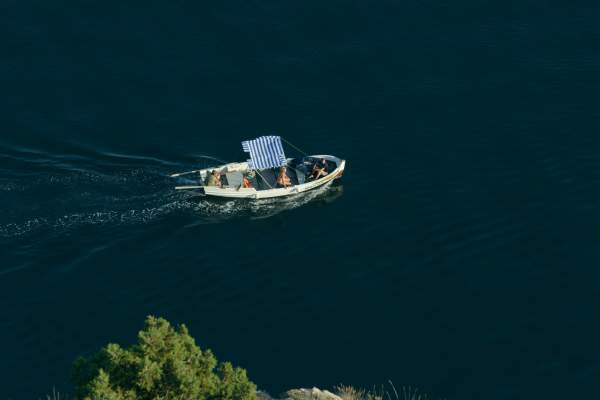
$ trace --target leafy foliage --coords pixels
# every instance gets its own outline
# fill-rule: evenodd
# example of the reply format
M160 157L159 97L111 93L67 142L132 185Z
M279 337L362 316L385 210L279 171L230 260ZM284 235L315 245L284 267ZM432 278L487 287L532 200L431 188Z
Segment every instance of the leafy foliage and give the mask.
M123 348L116 344L109 344L89 359L79 358L74 365L72 379L76 387L78 398L91 400L255 400L256 385L247 379L246 371L227 362L218 364L216 359L210 350L201 350L190 335L184 324L175 329L164 319L150 316L146 319L145 328L138 333L138 343L127 348Z

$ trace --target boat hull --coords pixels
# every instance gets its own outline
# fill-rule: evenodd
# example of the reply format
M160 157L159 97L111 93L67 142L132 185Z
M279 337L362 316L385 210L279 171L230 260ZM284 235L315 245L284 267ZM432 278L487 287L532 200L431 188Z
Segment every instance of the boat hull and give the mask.
M305 192L320 187L342 177L346 161L333 156L327 155L317 155L311 157L318 158L323 158L336 163L336 168L327 175L317 180L296 185L286 188L276 188L264 190L257 190L254 188L236 188L205 186L201 187L206 196L229 198L261 199L288 196Z

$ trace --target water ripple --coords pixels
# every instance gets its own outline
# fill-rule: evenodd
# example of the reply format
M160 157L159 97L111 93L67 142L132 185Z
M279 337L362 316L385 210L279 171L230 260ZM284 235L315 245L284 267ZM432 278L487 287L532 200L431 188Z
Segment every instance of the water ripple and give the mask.
M247 200L214 200L173 191L174 182L167 176L175 169L186 167L192 168L198 165L182 165L176 162L146 156L126 155L110 152L97 152L94 159L87 156L63 154L50 154L32 149L0 147L0 190L6 194L0 201L0 206L10 211L0 217L0 237L12 238L49 230L60 233L86 226L92 226L144 224L174 214L179 214L194 217L191 225L223 222L235 218L244 217L254 219L267 218L285 211L297 208L315 199L330 201L342 195L342 187L329 185L312 191L283 199ZM199 159L214 163L218 158L206 155L195 155ZM15 165L5 165L8 159L8 164L17 162L30 168L15 168ZM31 165L44 166L32 171Z

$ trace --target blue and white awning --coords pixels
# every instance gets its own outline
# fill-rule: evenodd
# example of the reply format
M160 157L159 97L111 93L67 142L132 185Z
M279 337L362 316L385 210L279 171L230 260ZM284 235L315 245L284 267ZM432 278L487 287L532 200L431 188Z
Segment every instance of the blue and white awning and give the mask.
M286 159L282 145L280 136L263 136L253 140L243 141L242 146L244 151L250 153L250 160L248 160L249 167L252 169L263 169L279 167L286 164Z

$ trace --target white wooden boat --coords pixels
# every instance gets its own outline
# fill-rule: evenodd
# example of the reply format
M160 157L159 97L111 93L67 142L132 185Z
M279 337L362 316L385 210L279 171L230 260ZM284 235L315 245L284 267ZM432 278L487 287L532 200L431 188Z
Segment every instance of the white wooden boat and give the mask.
M286 159L291 165L296 163L296 167L288 168L288 175L292 181L292 186L285 188L277 187L274 172L260 171L251 182L253 187L249 188L242 187L243 174L252 172L247 162L230 163L219 166L170 175L174 177L186 176L188 178L193 175L192 180L197 180L199 184L191 185L176 186L175 189L182 190L195 190L210 196L233 198L242 198L259 199L286 196L304 192L321 186L341 177L345 167L345 160L331 155L313 155L299 160L295 159ZM314 164L324 158L332 167L327 175L316 180L307 180ZM208 176L214 169L220 174L224 182L222 186L208 186L204 184Z
M324 185L336 179L341 178L346 164L345 160L331 155L314 155L295 159L285 157L277 135L255 139L256 143L261 141L261 148L256 150L264 154L266 149L276 155L265 162L259 155L250 151L251 159L246 162L235 162L209 168L173 174L170 177L185 177L191 184L174 187L179 190L192 190L201 192L208 196L231 198L259 199L288 196L308 191ZM292 185L287 187L278 187L276 183L276 176L281 166L285 166ZM312 180L311 175L314 165L325 160L327 174L317 179ZM221 186L206 185L208 177L214 170L221 176ZM243 187L244 176L250 183L250 187ZM273 140L275 150L268 147ZM242 144L250 142L251 147L254 141L249 141ZM259 166L268 168L255 168ZM245 150L249 147L245 145Z

